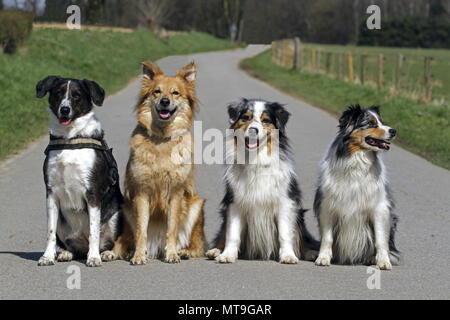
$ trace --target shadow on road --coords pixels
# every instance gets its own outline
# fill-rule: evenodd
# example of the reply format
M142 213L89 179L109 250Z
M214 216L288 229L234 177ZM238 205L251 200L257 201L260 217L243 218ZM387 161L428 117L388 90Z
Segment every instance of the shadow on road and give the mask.
M34 261L38 262L40 258L43 254L43 252L6 252L0 251L0 255L12 255L16 256L25 260Z

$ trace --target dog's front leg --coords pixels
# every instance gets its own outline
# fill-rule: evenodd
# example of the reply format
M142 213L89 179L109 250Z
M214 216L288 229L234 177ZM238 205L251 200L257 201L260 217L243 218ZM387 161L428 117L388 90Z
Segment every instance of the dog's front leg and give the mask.
M285 264L295 264L299 263L299 260L295 253L294 248L294 242L296 238L295 234L297 226L296 218L296 214L293 209L293 207L289 205L286 205L281 208L277 217L277 221L279 233L280 250L279 253L280 259L280 263Z
M392 265L389 256L389 247L390 225L390 215L389 208L385 206L380 206L374 213L372 217L372 222L374 226L375 239L376 255L376 264L379 269L384 270L392 270Z
M100 250L100 231L101 213L101 209L99 205L94 205L88 204L90 234L89 235L89 250L86 265L89 267L102 267L102 262L99 250Z
M133 257L130 262L133 265L145 265L147 262L147 244L148 226L150 213L149 211L150 207L149 200L148 196L144 194L140 194L134 199L135 205L136 222L135 237L135 252Z
M56 252L56 236L58 220L59 212L59 205L58 201L52 193L48 191L47 196L47 211L48 227L47 242L46 249L44 255L40 259L38 263L39 266L49 266L55 264Z
M216 259L217 262L222 263L234 263L238 257L239 249L241 241L241 233L245 226L244 227L245 222L244 222L240 213L233 205L228 212L227 223L225 248L222 254L219 255Z
M171 200L169 204L168 221L168 226L166 242L165 253L165 262L170 263L180 263L181 259L177 251L178 236L179 220L179 216L181 213L182 195L176 194Z
M314 263L318 266L329 266L331 262L332 256L333 234L333 223L332 218L330 214L321 209L319 216L320 223L321 241L320 252L318 257Z

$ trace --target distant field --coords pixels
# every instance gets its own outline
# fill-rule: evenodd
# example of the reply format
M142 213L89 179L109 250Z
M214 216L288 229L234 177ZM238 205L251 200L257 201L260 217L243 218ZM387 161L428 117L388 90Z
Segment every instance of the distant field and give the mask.
M310 64L312 55L311 48L319 49L323 52L350 53L354 54L354 68L356 79L360 74L360 54L367 54L367 76L375 85L378 74L378 54L384 54L384 73L383 77L387 87L393 86L397 62L397 55L401 54L405 56L402 75L402 83L401 88L411 96L416 98L420 97L423 92L424 74L424 56L432 56L431 67L433 87L433 97L436 103L450 105L450 50L442 49L423 49L379 47L327 45L308 43L304 44L307 49L305 55L305 63ZM337 74L337 55L335 55L331 65L331 69L333 73ZM343 67L344 75L348 74L348 61L345 57L343 60ZM322 54L321 65L324 69L325 62L325 58Z
M427 105L419 104L416 100L400 95L388 98L387 90L379 91L371 87L337 80L324 75L292 70L273 64L271 60L271 49L253 58L245 60L241 63L241 67L252 75L261 79L284 91L329 111L338 116L345 110L348 105L358 103L363 106L378 105L382 107L383 117L387 124L391 125L399 131L398 142L407 149L416 153L434 163L450 170L450 107L446 105Z
M138 75L140 68L140 62L147 60L156 60L166 56L227 49L234 48L228 41L220 40L203 33L178 34L171 37L167 45L152 33L148 31L119 32L94 30L75 31L41 28L33 32L25 47L16 55L11 56L0 54L0 159L22 148L30 141L46 133L48 125L48 114L46 110L47 103L46 99L38 100L35 96L35 86L38 81L49 75L60 75L64 77L83 78L94 80L103 86L108 94L112 94L120 89L132 78Z

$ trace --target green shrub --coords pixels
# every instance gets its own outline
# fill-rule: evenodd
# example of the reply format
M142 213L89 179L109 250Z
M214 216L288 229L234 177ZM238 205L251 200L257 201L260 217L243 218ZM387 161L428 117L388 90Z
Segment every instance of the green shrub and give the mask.
M34 14L20 11L0 11L0 45L3 49L4 53L9 54L14 54L17 50L20 45L28 38L32 30L33 22L34 18Z
M434 48L450 48L450 22L442 19L415 17L405 17L401 18L396 18L388 20L382 22L381 30L369 30L365 22L361 25L359 34L358 45L382 46L393 47L411 47Z

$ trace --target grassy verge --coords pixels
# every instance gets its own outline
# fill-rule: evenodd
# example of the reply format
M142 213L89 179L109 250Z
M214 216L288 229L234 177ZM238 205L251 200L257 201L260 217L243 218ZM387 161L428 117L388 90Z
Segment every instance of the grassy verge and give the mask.
M284 91L338 115L349 105L358 103L364 106L381 105L384 120L399 131L398 142L407 149L427 159L437 165L450 169L450 108L446 106L422 105L409 98L398 96L387 99L388 92L379 92L371 87L348 83L329 78L322 75L290 70L272 64L270 50L253 58L244 60L240 66L254 76L266 81Z
M145 60L156 60L169 55L176 55L217 50L229 49L233 46L227 41L217 39L207 34L195 33L171 36L168 46L162 41L149 31L136 31L129 33L106 31L75 31L51 29L40 29L33 32L25 47L18 54L11 56L0 54L0 159L22 148L30 141L46 133L48 126L48 115L46 111L47 99L38 100L35 96L35 87L37 82L48 75L60 75L66 77L94 79L105 88L107 94L111 94L119 90L132 78L139 74L139 63Z

